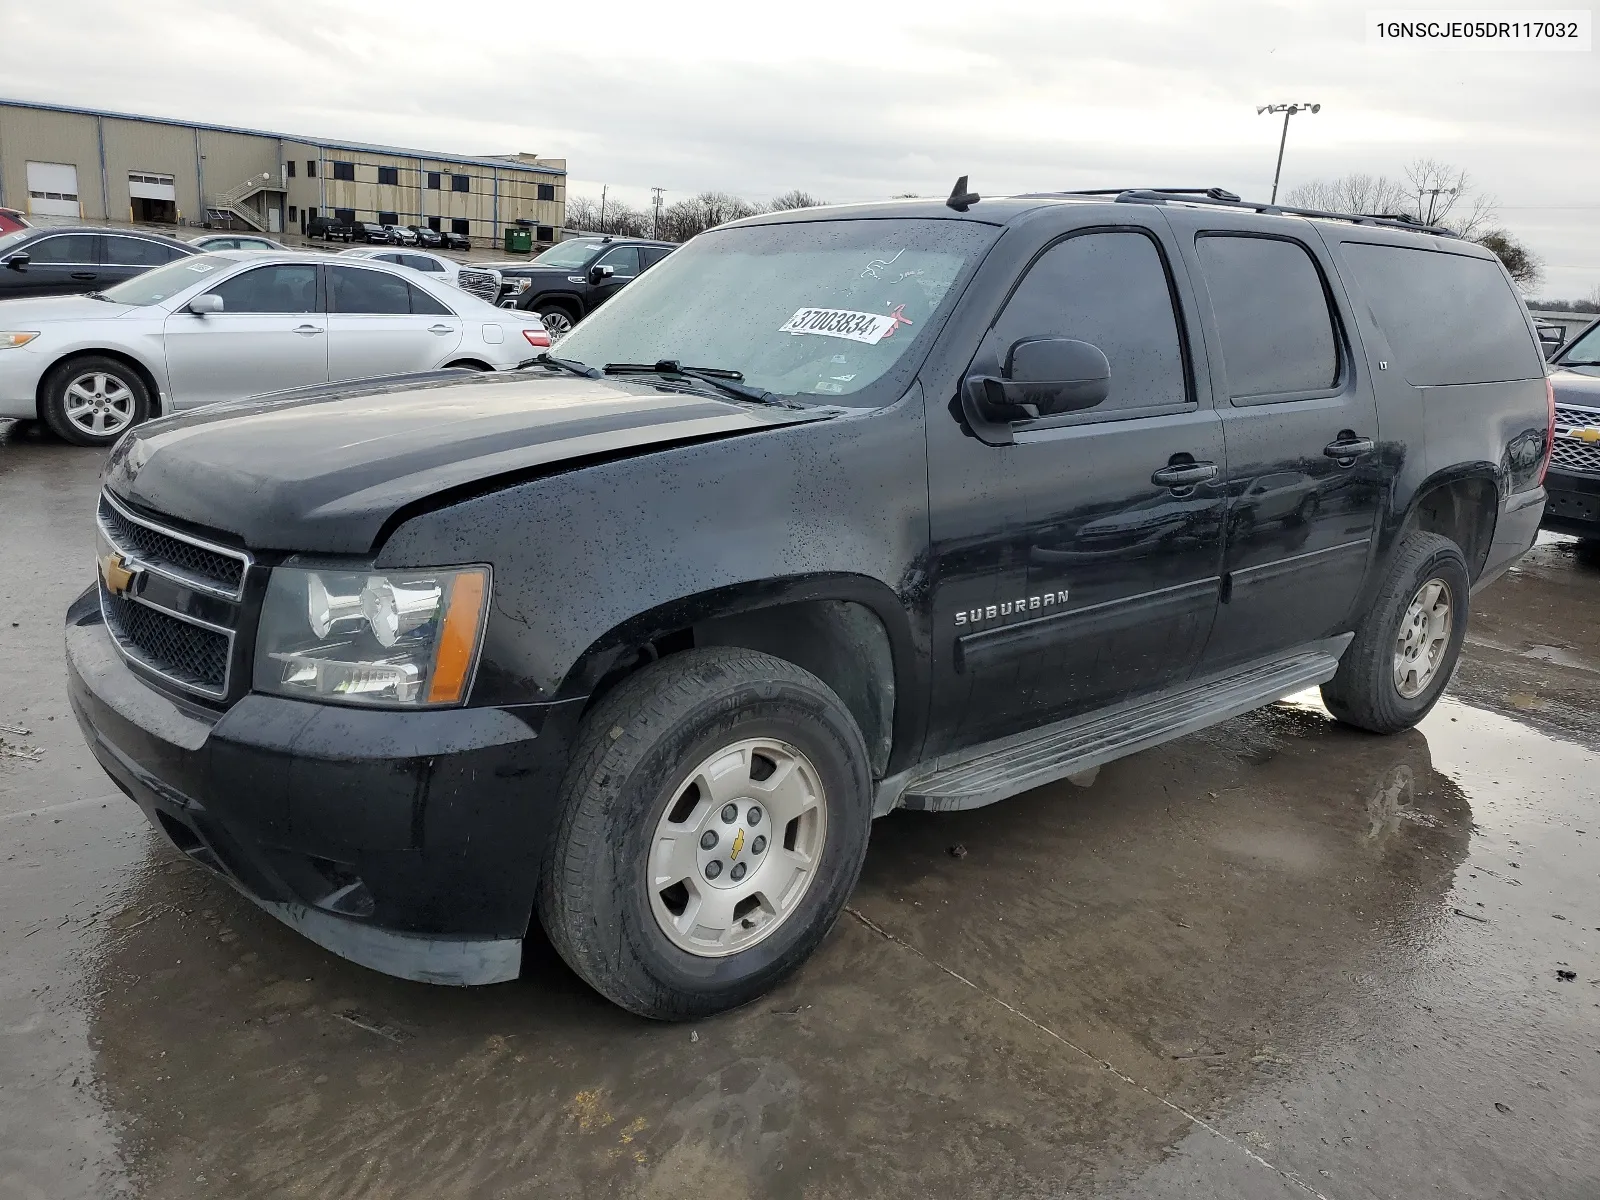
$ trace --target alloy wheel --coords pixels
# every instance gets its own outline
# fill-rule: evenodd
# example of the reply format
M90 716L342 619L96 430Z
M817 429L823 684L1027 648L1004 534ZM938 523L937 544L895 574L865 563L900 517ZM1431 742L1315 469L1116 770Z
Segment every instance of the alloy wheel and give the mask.
M659 819L645 868L652 911L662 932L679 948L699 957L723 957L743 951L770 936L796 911L817 873L827 833L827 804L820 776L810 761L795 747L773 739L747 739L719 748L689 772Z
M553 344L561 338L570 333L573 327L573 322L563 311L557 310L539 313L541 321L550 337Z
M1402 617L1394 648L1393 671L1395 686L1402 697L1412 699L1423 693L1434 678L1447 653L1453 625L1452 598L1449 586L1442 579L1432 578L1422 584Z
M80 431L98 437L119 433L132 424L135 412L135 398L132 390L121 378L102 372L92 372L81 375L69 383L65 391L64 409L67 420Z

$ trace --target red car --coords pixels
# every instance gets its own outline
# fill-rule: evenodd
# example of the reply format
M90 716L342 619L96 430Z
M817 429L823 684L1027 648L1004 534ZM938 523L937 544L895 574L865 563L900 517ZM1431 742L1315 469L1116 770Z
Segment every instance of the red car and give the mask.
M0 234L8 233L19 229L30 228L31 224L20 211L7 208L0 208Z

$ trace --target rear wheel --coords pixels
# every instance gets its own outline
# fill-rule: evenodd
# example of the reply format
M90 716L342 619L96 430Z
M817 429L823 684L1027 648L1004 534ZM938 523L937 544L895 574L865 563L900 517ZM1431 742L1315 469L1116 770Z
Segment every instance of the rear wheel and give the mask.
M560 816L541 881L540 915L551 941L568 964L603 995L632 1012L657 1019L687 1019L735 1007L766 992L805 960L834 923L860 872L870 827L871 789L865 746L855 722L838 697L815 676L781 659L737 648L706 648L666 658L619 685L586 719L562 791Z
M147 418L150 408L149 392L138 374L123 361L97 355L70 360L55 367L45 379L42 415L49 428L62 439L81 446L109 446L127 430Z
M1322 686L1322 696L1331 713L1342 722L1375 732L1392 733L1416 725L1436 703L1454 671L1466 630L1470 579L1463 555L1455 543L1439 535L1419 532L1407 538L1397 552L1386 579L1342 658L1335 678Z

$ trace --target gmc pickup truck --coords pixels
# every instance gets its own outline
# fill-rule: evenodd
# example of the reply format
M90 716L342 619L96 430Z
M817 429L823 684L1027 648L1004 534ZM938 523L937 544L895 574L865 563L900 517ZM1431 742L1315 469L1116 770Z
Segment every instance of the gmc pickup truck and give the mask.
M535 921L581 978L635 1014L681 1020L747 1002L804 963L839 914L861 870L873 819L899 807L943 811L983 806L1319 685L1333 718L1381 735L1425 716L1452 677L1474 594L1528 549L1541 522L1554 416L1536 334L1507 274L1490 252L1434 228L1248 203L1219 190L977 197L961 182L951 197L755 216L693 239L518 373L396 377L216 406L135 427L111 453L99 502L99 577L66 614L71 703L100 764L176 847L328 950L394 975L457 985L513 979Z

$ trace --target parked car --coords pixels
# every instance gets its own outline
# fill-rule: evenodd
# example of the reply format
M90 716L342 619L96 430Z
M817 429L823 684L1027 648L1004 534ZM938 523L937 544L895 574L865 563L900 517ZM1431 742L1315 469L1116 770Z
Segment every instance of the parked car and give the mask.
M351 225L331 217L320 216L311 218L306 227L306 237L313 239L322 239L330 242L335 241L351 242L355 234L355 228Z
M437 248L443 246L443 237L440 231L432 229L426 226L415 225L407 227L417 236L417 244L426 248Z
M385 225L384 228L389 236L389 240L392 244L413 246L419 243L418 235L408 227L393 225Z
M30 228L31 224L23 213L14 209L0 207L0 234L12 232L22 229Z
M365 247L354 247L340 252L339 258L354 257L386 262L420 271L490 303L495 303L502 286L502 281L497 271L472 265L462 264L439 255L417 250L384 250Z
M395 379L182 415L131 433L108 459L100 505L100 577L67 611L66 647L72 708L103 767L178 848L333 953L409 979L467 985L515 978L533 921L583 979L633 1013L682 1020L750 1001L797 968L824 938L859 876L873 819L896 809L972 809L1181 736L1317 684L1335 719L1380 734L1412 727L1440 698L1467 634L1468 594L1502 574L1535 539L1550 422L1544 362L1511 278L1485 248L1397 221L1298 215L1213 194L977 198L961 182L952 198L764 214L700 235L523 372L472 379ZM1078 534L1120 511L1137 518L1086 545ZM1260 495L1272 520L1239 520Z
M1600 321L1594 322L1570 341L1550 363L1555 435L1546 486L1549 496L1542 523L1545 529L1575 535L1592 550L1600 549Z
M671 243L610 237L577 238L555 245L529 261L513 261L493 264L506 282L500 303L538 313L555 340L565 335L574 325L677 248Z
M199 251L240 250L255 250L282 251L290 248L265 236L236 234L216 234L190 239L189 244Z
M59 436L81 445L110 445L126 430L151 416L291 387L463 366L486 371L512 367L550 345L538 319L515 316L430 277L384 263L332 260L317 254L232 251L188 257L89 296L0 301L0 417L40 418Z
M388 226L370 222L357 222L353 227L355 241L359 240L372 244L393 244L393 240L390 234Z
M472 249L472 242L468 235L441 229L440 234L443 248L461 250L465 251Z
M99 227L53 226L17 230L0 236L0 299L90 293L135 277L157 266L199 253L195 247L165 236Z

